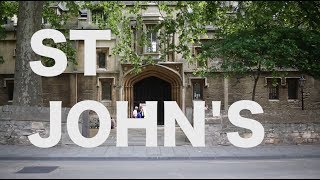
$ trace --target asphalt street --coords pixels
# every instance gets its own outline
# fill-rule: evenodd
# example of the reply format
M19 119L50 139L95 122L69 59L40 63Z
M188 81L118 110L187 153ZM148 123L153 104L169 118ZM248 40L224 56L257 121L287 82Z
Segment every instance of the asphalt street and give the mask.
M298 159L267 159L243 160L239 159L213 160L169 160L123 161L108 160L102 161L56 161L52 160L48 161L45 160L37 161L4 160L0 161L0 179L13 178L30 178L34 179L45 178L128 178L214 178L302 178L320 178L320 158L300 158Z

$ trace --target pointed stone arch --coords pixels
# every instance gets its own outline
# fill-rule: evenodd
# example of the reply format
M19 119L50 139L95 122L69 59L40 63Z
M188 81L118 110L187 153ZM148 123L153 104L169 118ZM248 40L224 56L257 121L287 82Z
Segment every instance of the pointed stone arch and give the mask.
M159 78L171 84L171 92L172 100L177 102L177 103L181 108L182 106L182 100L181 96L182 86L182 79L180 74L172 69L162 65L148 65L141 67L142 71L138 74L133 73L133 70L130 71L125 74L124 73L123 86L124 90L123 88L124 101L128 101L128 111L129 115L132 112L133 108L133 90L134 84L148 77L154 76Z

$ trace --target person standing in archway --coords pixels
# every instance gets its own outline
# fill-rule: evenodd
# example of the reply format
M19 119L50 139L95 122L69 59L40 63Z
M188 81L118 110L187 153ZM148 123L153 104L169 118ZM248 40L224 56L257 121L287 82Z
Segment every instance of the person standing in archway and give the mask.
M144 118L142 116L142 112L143 110L141 106L140 106L138 110L137 117L138 118Z
M144 111L143 106L140 106L141 119L142 118L146 117L145 116L145 115Z
M138 112L138 107L136 105L132 113L133 118L137 118Z

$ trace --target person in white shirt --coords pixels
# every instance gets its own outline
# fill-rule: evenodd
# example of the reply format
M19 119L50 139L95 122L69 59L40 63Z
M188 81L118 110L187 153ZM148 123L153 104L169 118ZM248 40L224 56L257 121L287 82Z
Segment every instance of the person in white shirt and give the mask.
M136 105L132 113L133 117L133 118L137 118L138 108Z

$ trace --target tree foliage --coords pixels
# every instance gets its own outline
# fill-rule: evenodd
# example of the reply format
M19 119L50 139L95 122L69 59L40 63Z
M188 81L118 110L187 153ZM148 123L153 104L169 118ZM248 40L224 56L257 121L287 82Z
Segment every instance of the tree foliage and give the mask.
M109 28L118 39L116 46L113 50L113 54L120 55L122 63L130 62L138 73L142 64L155 63L150 55L143 55L132 48L133 40L140 48L150 44L147 38L147 34L152 31L160 32L159 33L157 38L159 42L159 54L161 55L160 59L163 61L170 52L174 52L181 53L185 60L191 60L190 43L194 43L205 31L204 27L207 22L207 14L203 9L207 2L203 1L188 1L160 1L154 2L154 5L159 8L160 12L159 12L162 19L153 29L145 30L142 14L146 8L147 1L135 1L133 5L126 5L125 3L117 1L105 1L98 3L86 2L85 7L91 10L100 10L108 16L105 18L101 18L98 24L101 29ZM174 34L178 35L179 43L175 43L172 38ZM135 40L132 35L134 30L137 32L138 36ZM133 23L135 28L135 29L130 28Z
M1 23L3 23L16 14L17 14L18 8L18 3L14 1L1 1L0 4L0 19ZM0 26L0 39L2 39L6 37L6 35L5 30L3 26Z
M40 57L33 52L30 45L30 39L35 32L42 28L47 28L41 23L43 18L48 19L50 24L50 28L54 28L62 30L67 28L65 28L69 18L78 14L78 5L74 2L65 2L68 11L64 11L60 14L56 13L52 6L53 2L46 2L40 1L36 2L28 1L16 3L17 2L1 2L2 5L9 9L6 12L2 17L12 17L13 14L18 14L17 41L17 52L15 66L15 85L13 99L13 105L32 106L42 106L42 81L41 77L32 72L29 65L29 61L40 60ZM49 39L46 44L54 46L64 50L68 57L68 60L75 62L75 54L76 52L69 42L58 44L54 44ZM52 63L52 60L47 58L42 58L43 63L47 65ZM69 31L64 31L65 35ZM14 8L18 6L18 10Z
M65 35L65 37L69 37L69 30L67 27L67 23L70 22L72 17L77 17L79 12L80 6L81 5L73 1L46 1L43 7L43 18L47 20L49 24L50 28L57 29ZM45 45L52 47L57 48L63 51L67 56L68 61L74 64L77 64L76 57L76 50L73 46L71 41L68 38L67 41L63 43L56 44L50 39L46 39L44 42ZM53 9L53 4L58 4L56 3L61 3L65 6L66 10L67 11L62 11L61 14L57 14L54 8ZM53 59L45 57L42 57L42 61L45 65L49 67L54 65L54 63ZM43 28L45 28L45 25L43 25Z
M301 72L312 76L316 78L320 78L320 50L319 52L320 46L320 33L319 31L311 30L293 29L289 29L291 30L285 32L281 34L283 38L287 38L291 40L297 48L298 53L297 53L293 56L291 60L289 60L281 62L281 63L284 67L293 68L300 70ZM278 53L282 53L284 52L280 52ZM279 61L281 60L280 58Z
M15 13L16 15L18 8L18 3L14 1L1 1L0 4L0 23L1 21L0 28L0 40L5 38L6 36L5 29L1 24L5 22L10 18L14 16ZM0 64L4 63L4 60L2 55L0 53Z
M223 59L218 69L216 66L209 69L202 69L198 73L203 75L212 72L220 70L224 71L227 75L251 74L254 78L253 94L252 99L254 99L256 85L261 72L278 72L290 68L294 68L299 70L304 73L317 77L320 75L319 51L320 45L319 31L320 23L320 2L284 1L241 1L233 12L220 10L217 11L217 17L211 22L217 26L217 34L215 40L210 43L203 46L203 53L200 60L218 57ZM212 8L212 5L206 8Z
M50 25L47 27L44 25L42 25L42 28L52 28L61 30L67 38L69 32L66 26L67 22L73 17L77 17L80 7L78 3L71 1L45 1L43 6L42 17L47 20ZM5 23L6 20L18 14L18 2L14 1L0 1L0 17L1 23ZM44 42L46 45L57 48L61 50L66 53L69 62L77 64L76 59L76 51L72 44L70 40L64 43L55 44L53 41L48 40ZM57 5L59 3L63 3L67 9L58 15L53 7L53 4ZM42 57L42 62L47 66L52 66L54 63L52 59L44 57ZM0 39L4 39L6 37L6 33L3 24L0 28ZM0 54L0 64L5 62L3 58Z

